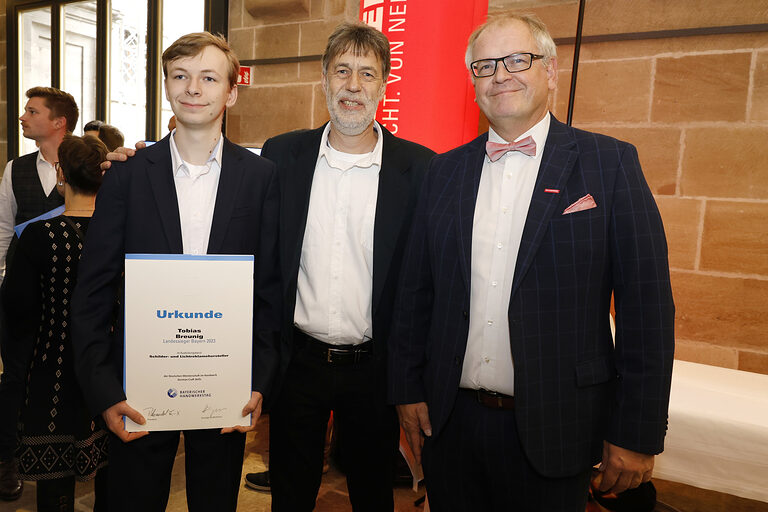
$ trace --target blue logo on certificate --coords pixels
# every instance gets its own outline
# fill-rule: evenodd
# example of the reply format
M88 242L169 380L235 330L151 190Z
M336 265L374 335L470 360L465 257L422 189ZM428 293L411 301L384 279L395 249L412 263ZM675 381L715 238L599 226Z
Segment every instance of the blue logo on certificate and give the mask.
M174 398L176 397L178 393L176 389L172 388L170 388L169 390L168 388L167 394L170 398Z

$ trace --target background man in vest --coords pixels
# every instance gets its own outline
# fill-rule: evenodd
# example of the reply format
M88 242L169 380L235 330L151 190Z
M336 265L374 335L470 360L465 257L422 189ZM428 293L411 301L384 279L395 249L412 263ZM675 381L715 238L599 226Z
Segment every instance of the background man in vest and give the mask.
M0 184L0 283L4 276L7 261L12 258L16 240L14 226L36 217L63 204L63 197L55 190L56 178L54 163L58 161L57 151L64 135L73 132L80 112L72 95L58 89L47 87L34 87L25 92L28 100L20 120L24 137L34 140L39 150L7 162ZM9 354L9 349L0 338L0 355L3 361L3 374L0 383L0 408L3 412L0 421L0 499L12 500L21 496L22 482L18 479L14 458L16 443L16 423L18 410L23 391L25 369L22 361Z
M34 87L25 92L28 99L24 112L20 119L24 137L35 141L39 150L7 162L0 184L0 275L4 276L7 258L13 251L14 226L42 214L63 204L63 198L55 190L55 175L54 164L58 159L57 152L64 135L73 132L80 112L72 95L58 89L47 87Z

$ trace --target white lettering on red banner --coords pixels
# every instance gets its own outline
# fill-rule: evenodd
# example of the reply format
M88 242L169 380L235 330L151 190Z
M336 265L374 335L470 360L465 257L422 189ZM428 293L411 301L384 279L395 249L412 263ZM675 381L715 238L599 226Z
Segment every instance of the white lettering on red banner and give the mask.
M365 23L383 32L382 28L384 7L384 0L363 0L363 4L361 7L361 20Z
M395 84L401 81L402 77L401 72L405 63L405 42L402 38L406 29L407 0L362 0L361 7L361 20L384 33L390 41L391 63L391 70L388 78L386 94L379 107L377 118L379 122L393 133L397 135L400 109L398 105L401 92Z
M463 0L459 2L449 2L445 0L360 0L360 20L381 31L390 41L391 65L385 96L379 106L376 119L394 134L421 143L438 151L445 151L476 136L479 112L473 101L473 91L462 59L467 39L473 28L483 21L487 12L488 0Z

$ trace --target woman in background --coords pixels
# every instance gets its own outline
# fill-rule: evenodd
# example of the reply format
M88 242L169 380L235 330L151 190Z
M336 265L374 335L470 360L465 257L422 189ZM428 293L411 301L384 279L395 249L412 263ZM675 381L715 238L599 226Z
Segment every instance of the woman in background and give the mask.
M102 182L102 172L99 165L108 151L102 142L91 136L79 137L66 135L58 150L59 161L55 164L57 175L57 190L65 197L65 210L62 215L30 224L21 235L16 255L7 273L2 293L11 343L18 343L19 350L28 360L26 399L20 418L20 445L17 453L22 480L37 480L37 511L74 511L75 481L86 481L96 477L96 498L95 511L103 510L106 494L107 434L99 425L101 418L95 418L88 413L75 378L70 337L69 312L72 291L76 283L80 256L88 224L94 209L95 196Z

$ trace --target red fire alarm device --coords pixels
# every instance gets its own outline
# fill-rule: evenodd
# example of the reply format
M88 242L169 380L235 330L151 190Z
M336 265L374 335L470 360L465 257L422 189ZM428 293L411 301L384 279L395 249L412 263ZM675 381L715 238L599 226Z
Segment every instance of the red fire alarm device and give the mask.
M242 85L247 86L251 84L251 68L247 66L240 66L238 76L237 85Z

